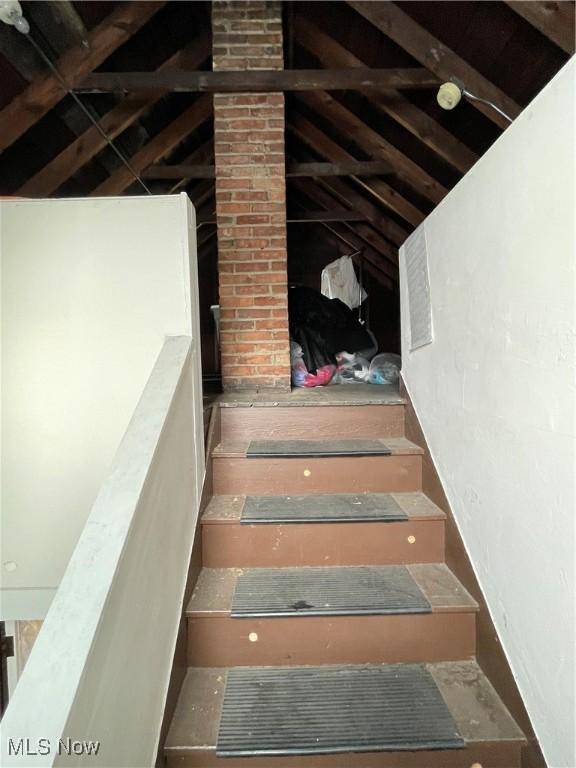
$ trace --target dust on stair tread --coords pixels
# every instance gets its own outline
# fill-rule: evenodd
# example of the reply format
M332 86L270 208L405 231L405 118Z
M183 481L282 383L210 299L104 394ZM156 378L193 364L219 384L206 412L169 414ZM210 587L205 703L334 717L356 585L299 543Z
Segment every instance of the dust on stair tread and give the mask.
M328 495L323 494L310 496L250 496L246 498L241 517L241 523L268 523L331 522L380 521L384 522L403 521L408 519L407 515L391 494L350 494Z
M463 748L465 744L436 684L425 665L413 664L323 667L235 668L228 672L217 743L216 754L225 757L321 754Z
M406 567L401 565L383 566L280 568L261 568L244 571L238 577L231 610L232 617L318 616L373 615L431 613L430 604Z

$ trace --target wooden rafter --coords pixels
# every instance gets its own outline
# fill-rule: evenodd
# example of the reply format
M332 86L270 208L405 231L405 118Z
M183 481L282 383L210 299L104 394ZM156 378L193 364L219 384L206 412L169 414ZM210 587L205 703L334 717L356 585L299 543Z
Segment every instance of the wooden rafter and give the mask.
M125 42L165 5L165 0L151 2L134 2L122 4L88 34L88 47L80 45L64 53L57 62L58 69L67 84L74 87L89 73L103 62L121 45ZM0 112L0 151L4 150L41 119L48 111L62 100L66 93L55 75L50 73L32 83Z
M347 0L348 4L386 35L403 48L415 59L444 81L455 77L462 81L473 94L494 103L512 118L517 117L521 110L518 104L464 60L430 33L392 2L368 2L364 0ZM503 129L509 125L508 121L491 108L473 100L472 104Z
M374 158L388 161L394 169L396 175L423 196L435 203L439 203L444 198L448 191L443 185L432 177L422 168L360 119L352 112L326 92L320 91L312 93L299 94L298 99L313 109L317 113L329 119L336 128Z
M364 69L311 70L259 70L204 72L174 71L168 72L109 72L97 73L87 76L79 88L80 92L108 92L132 90L140 91L162 89L174 92L261 92L354 89L366 90L373 89L385 90L392 88L433 88L439 85L439 79L424 68L390 69Z
M385 94L375 93L371 94L370 101L378 110L390 116L446 161L463 173L467 172L478 159L477 155L425 112L410 102L401 92L392 90ZM364 67L364 63L333 38L320 29L305 17L297 16L295 20L295 31L297 41L316 57L325 67Z
M165 157L180 143L212 115L212 99L207 95L203 95L170 124L156 135L130 159L130 164L136 173L140 173L143 169ZM119 195L134 183L134 177L128 168L121 166L117 171L90 193L91 196L108 195Z
M347 176L353 175L358 176L376 176L390 174L390 167L388 163L377 161L350 161L339 163L318 162L300 163L291 163L287 165L286 177ZM156 179L215 178L215 166L204 164L180 164L176 165L152 165L142 173L143 178Z
M571 56L575 51L575 3L571 0L561 0L557 1L547 0L525 0L515 1L505 0L508 6Z
M308 180L298 179L291 182L290 189L295 189L306 194L315 202L321 205L326 209L332 207L336 204L341 203L353 206L357 202L352 195L350 200L343 200L328 187L317 180ZM397 252L395 247L383 237L375 233L376 237L372 242L368 243L362 238L366 244L378 251L381 255L386 265L386 271L393 277L397 276ZM354 231L359 233L358 227L367 226L355 222L347 225Z
M188 164L194 164L202 162L208 165L209 163L213 161L214 151L213 139L211 138L205 142L184 158L184 162ZM190 179L184 177L179 179L179 180L169 188L169 193L173 194L183 188L189 183ZM213 188L214 187L213 182L211 182Z
M332 161L348 161L354 159L350 154L319 129L316 125L299 115L294 115L287 127L311 148L322 156ZM425 214L395 190L383 181L373 179L361 183L385 206L396 213L408 222L416 226L424 220ZM359 177L353 177L355 182L360 182Z
M106 146L107 142L95 126L91 126L32 177L18 190L18 194L25 196L47 196L53 193ZM130 95L103 116L99 122L100 127L110 139L114 139L134 123L153 106L163 95L162 91L146 95ZM210 41L204 37L193 42L190 47L175 54L162 64L161 69L183 66L194 68L200 66L210 54Z

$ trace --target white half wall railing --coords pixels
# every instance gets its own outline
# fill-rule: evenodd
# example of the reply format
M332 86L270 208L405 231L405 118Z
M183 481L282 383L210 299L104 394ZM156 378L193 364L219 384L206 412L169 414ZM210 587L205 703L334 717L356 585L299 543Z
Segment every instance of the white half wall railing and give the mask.
M180 619L204 472L201 383L190 336L167 337L75 549L35 645L1 723L1 764L6 768L28 766L86 765L111 768L154 766Z

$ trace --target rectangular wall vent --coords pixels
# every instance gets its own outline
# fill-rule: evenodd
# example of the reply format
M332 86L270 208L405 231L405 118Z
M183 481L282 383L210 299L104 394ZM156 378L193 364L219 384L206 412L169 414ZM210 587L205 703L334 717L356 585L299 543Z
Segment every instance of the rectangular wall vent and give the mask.
M407 286L410 330L410 351L414 350L431 343L433 339L432 319L427 247L425 229L422 224L405 243L402 249L404 254Z

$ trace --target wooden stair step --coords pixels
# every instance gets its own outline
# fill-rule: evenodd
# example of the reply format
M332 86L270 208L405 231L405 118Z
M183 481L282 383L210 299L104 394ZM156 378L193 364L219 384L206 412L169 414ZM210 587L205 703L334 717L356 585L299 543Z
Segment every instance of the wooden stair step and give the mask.
M420 490L422 479L422 449L407 439L400 437L393 437L380 441L369 441L376 444L372 451L355 452L356 448L366 448L366 441L352 440L338 441L344 453L325 455L328 448L332 449L335 441L317 441L314 454L303 455L298 446L309 446L310 441L290 441L292 453L248 456L251 440L222 441L213 449L212 456L214 494L282 495L320 493L408 492ZM269 446L276 441L268 441Z
M319 438L376 438L399 437L404 434L404 405L398 403L397 397L394 402L355 404L334 405L331 401L320 403L316 400L303 407L295 407L289 403L273 401L261 404L253 403L249 407L241 405L233 407L221 406L220 411L222 440L282 438L286 439L314 437Z
M455 725L455 732L462 742L453 741L451 748L395 749L391 741L390 750L357 752L358 748L369 748L364 739L365 728L362 720L349 719L346 745L337 745L339 752L329 752L330 745L337 742L336 735L329 736L329 715L334 716L336 710L328 707L329 696L315 711L311 698L303 702L308 708L309 723L317 723L308 734L313 739L313 728L317 728L317 737L323 744L323 754L298 754L298 747L305 752L306 744L296 736L293 740L295 754L265 755L275 735L274 729L265 729L259 752L257 739L251 744L251 756L237 757L221 757L217 755L218 734L221 721L224 696L229 670L222 668L193 668L188 670L165 745L167 765L206 768L223 765L233 768L277 768L298 768L303 765L312 768L393 768L468 768L474 762L482 763L483 768L519 768L521 747L526 743L523 735L475 661L425 664L421 668L431 677ZM406 706L405 710L396 709L394 713L399 733L419 734L414 729L414 707ZM318 667L318 676L328 676L330 667ZM255 668L253 678L264 680L264 674ZM307 674L312 677L312 690L315 668L306 667ZM380 665L364 666L358 671L374 669ZM411 679L411 675L402 673L399 678ZM404 691L405 704L411 695ZM247 690L255 691L249 680ZM240 726L240 733L248 732Z
M405 569L428 607L427 611L422 611L422 604L415 605L396 599L393 604L394 613L366 613L366 605L351 604L347 612L311 615L297 609L277 616L249 616L240 619L233 616L232 609L237 583L243 576L269 572L268 569L203 569L187 607L188 631L188 663L195 666L232 666L339 663L442 661L472 658L475 653L475 615L479 606L443 563L410 565ZM340 573L357 569L337 568L323 569L305 568L300 571L314 579L319 571ZM280 579L296 569L274 569ZM388 572L386 567L369 569L379 574ZM311 596L299 592L307 602Z
M332 495L320 494L305 496L250 496L246 498L241 515L241 523L248 524L326 522L355 522L359 521L386 522L404 521L408 519L406 511L402 509L392 494L342 494Z
M408 518L400 521L368 521L359 519L355 522L304 520L294 522L261 524L241 522L247 496L220 495L212 498L202 518L203 563L206 567L215 568L240 567L268 567L393 564L439 562L444 560L444 528L445 514L421 492L392 493L389 498ZM321 500L326 506L326 494L312 495L308 498ZM335 508L342 507L342 496L336 496Z
M307 439L273 440L260 439L248 440L231 440L223 441L216 446L213 452L213 458L244 458L249 457L255 459L282 458L310 458L343 457L352 458L365 456L412 455L423 455L423 449L404 437L390 437L385 439L352 438L336 440L311 440Z

